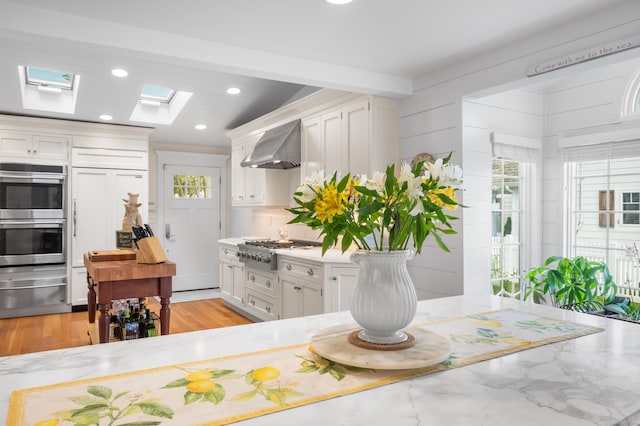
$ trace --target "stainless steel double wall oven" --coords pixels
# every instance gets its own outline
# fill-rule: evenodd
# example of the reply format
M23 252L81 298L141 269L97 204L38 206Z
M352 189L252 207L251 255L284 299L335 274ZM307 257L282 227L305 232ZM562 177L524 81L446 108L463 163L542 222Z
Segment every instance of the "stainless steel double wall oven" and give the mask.
M0 318L68 311L67 298L66 249L66 202L67 180L66 165L44 165L13 163L0 163Z

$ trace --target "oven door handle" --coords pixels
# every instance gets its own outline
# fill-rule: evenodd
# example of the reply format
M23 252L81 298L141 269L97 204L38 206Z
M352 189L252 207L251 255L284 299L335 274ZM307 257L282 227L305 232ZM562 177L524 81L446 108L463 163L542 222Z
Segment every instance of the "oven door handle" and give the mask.
M34 286L30 286L10 287L0 287L0 291L7 290L21 290L36 289L43 288L58 287L66 285L66 283L65 282L61 282L56 284L51 284Z
M58 221L56 220L48 220L46 221L4 221L0 222L0 229L13 229L36 228L63 228L64 225L63 220Z
M3 174L0 177L0 182L7 183L25 183L48 184L64 184L64 175L50 175L42 176L32 175L28 176L12 175Z

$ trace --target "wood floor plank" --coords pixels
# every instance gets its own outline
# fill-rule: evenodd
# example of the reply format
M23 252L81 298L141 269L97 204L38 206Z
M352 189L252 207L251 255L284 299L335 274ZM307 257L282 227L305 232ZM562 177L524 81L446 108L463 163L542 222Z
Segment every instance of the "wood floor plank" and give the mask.
M5 356L88 345L92 343L87 332L87 312L73 312L69 313L42 315L4 319L0 319L0 356ZM222 299L207 299L196 301L171 304L171 313L170 334L174 334L251 323L249 319L224 306ZM154 298L148 298L149 306L152 312L160 313L160 305Z

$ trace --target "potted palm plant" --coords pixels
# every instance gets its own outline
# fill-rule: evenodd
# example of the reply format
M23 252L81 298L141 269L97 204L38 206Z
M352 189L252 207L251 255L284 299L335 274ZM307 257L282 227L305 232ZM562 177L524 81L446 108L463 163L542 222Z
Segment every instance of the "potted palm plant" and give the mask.
M570 258L558 256L551 256L545 260L542 266L532 269L525 277L530 283L525 292L525 299L532 296L535 302L545 301L545 296L550 296L553 306L588 312L603 310L604 305L612 305L616 303L616 297L617 287L612 278L607 265L603 262L589 260L581 256Z

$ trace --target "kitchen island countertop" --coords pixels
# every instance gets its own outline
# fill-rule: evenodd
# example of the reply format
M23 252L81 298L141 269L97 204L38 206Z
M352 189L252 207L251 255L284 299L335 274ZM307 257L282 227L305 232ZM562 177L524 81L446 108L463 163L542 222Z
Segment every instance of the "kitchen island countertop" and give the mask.
M256 425L323 425L330 424L353 425L376 424L413 425L419 424L548 425L640 425L640 388L636 385L640 372L640 340L634 336L639 332L637 324L492 296L466 295L419 302L415 323L421 323L509 308L604 328L602 332L537 347L441 372L414 378L254 418L238 423ZM308 342L318 331L353 321L349 312L334 313L112 343L108 345L88 346L0 358L0 424L6 419L11 390L58 383L262 350Z

